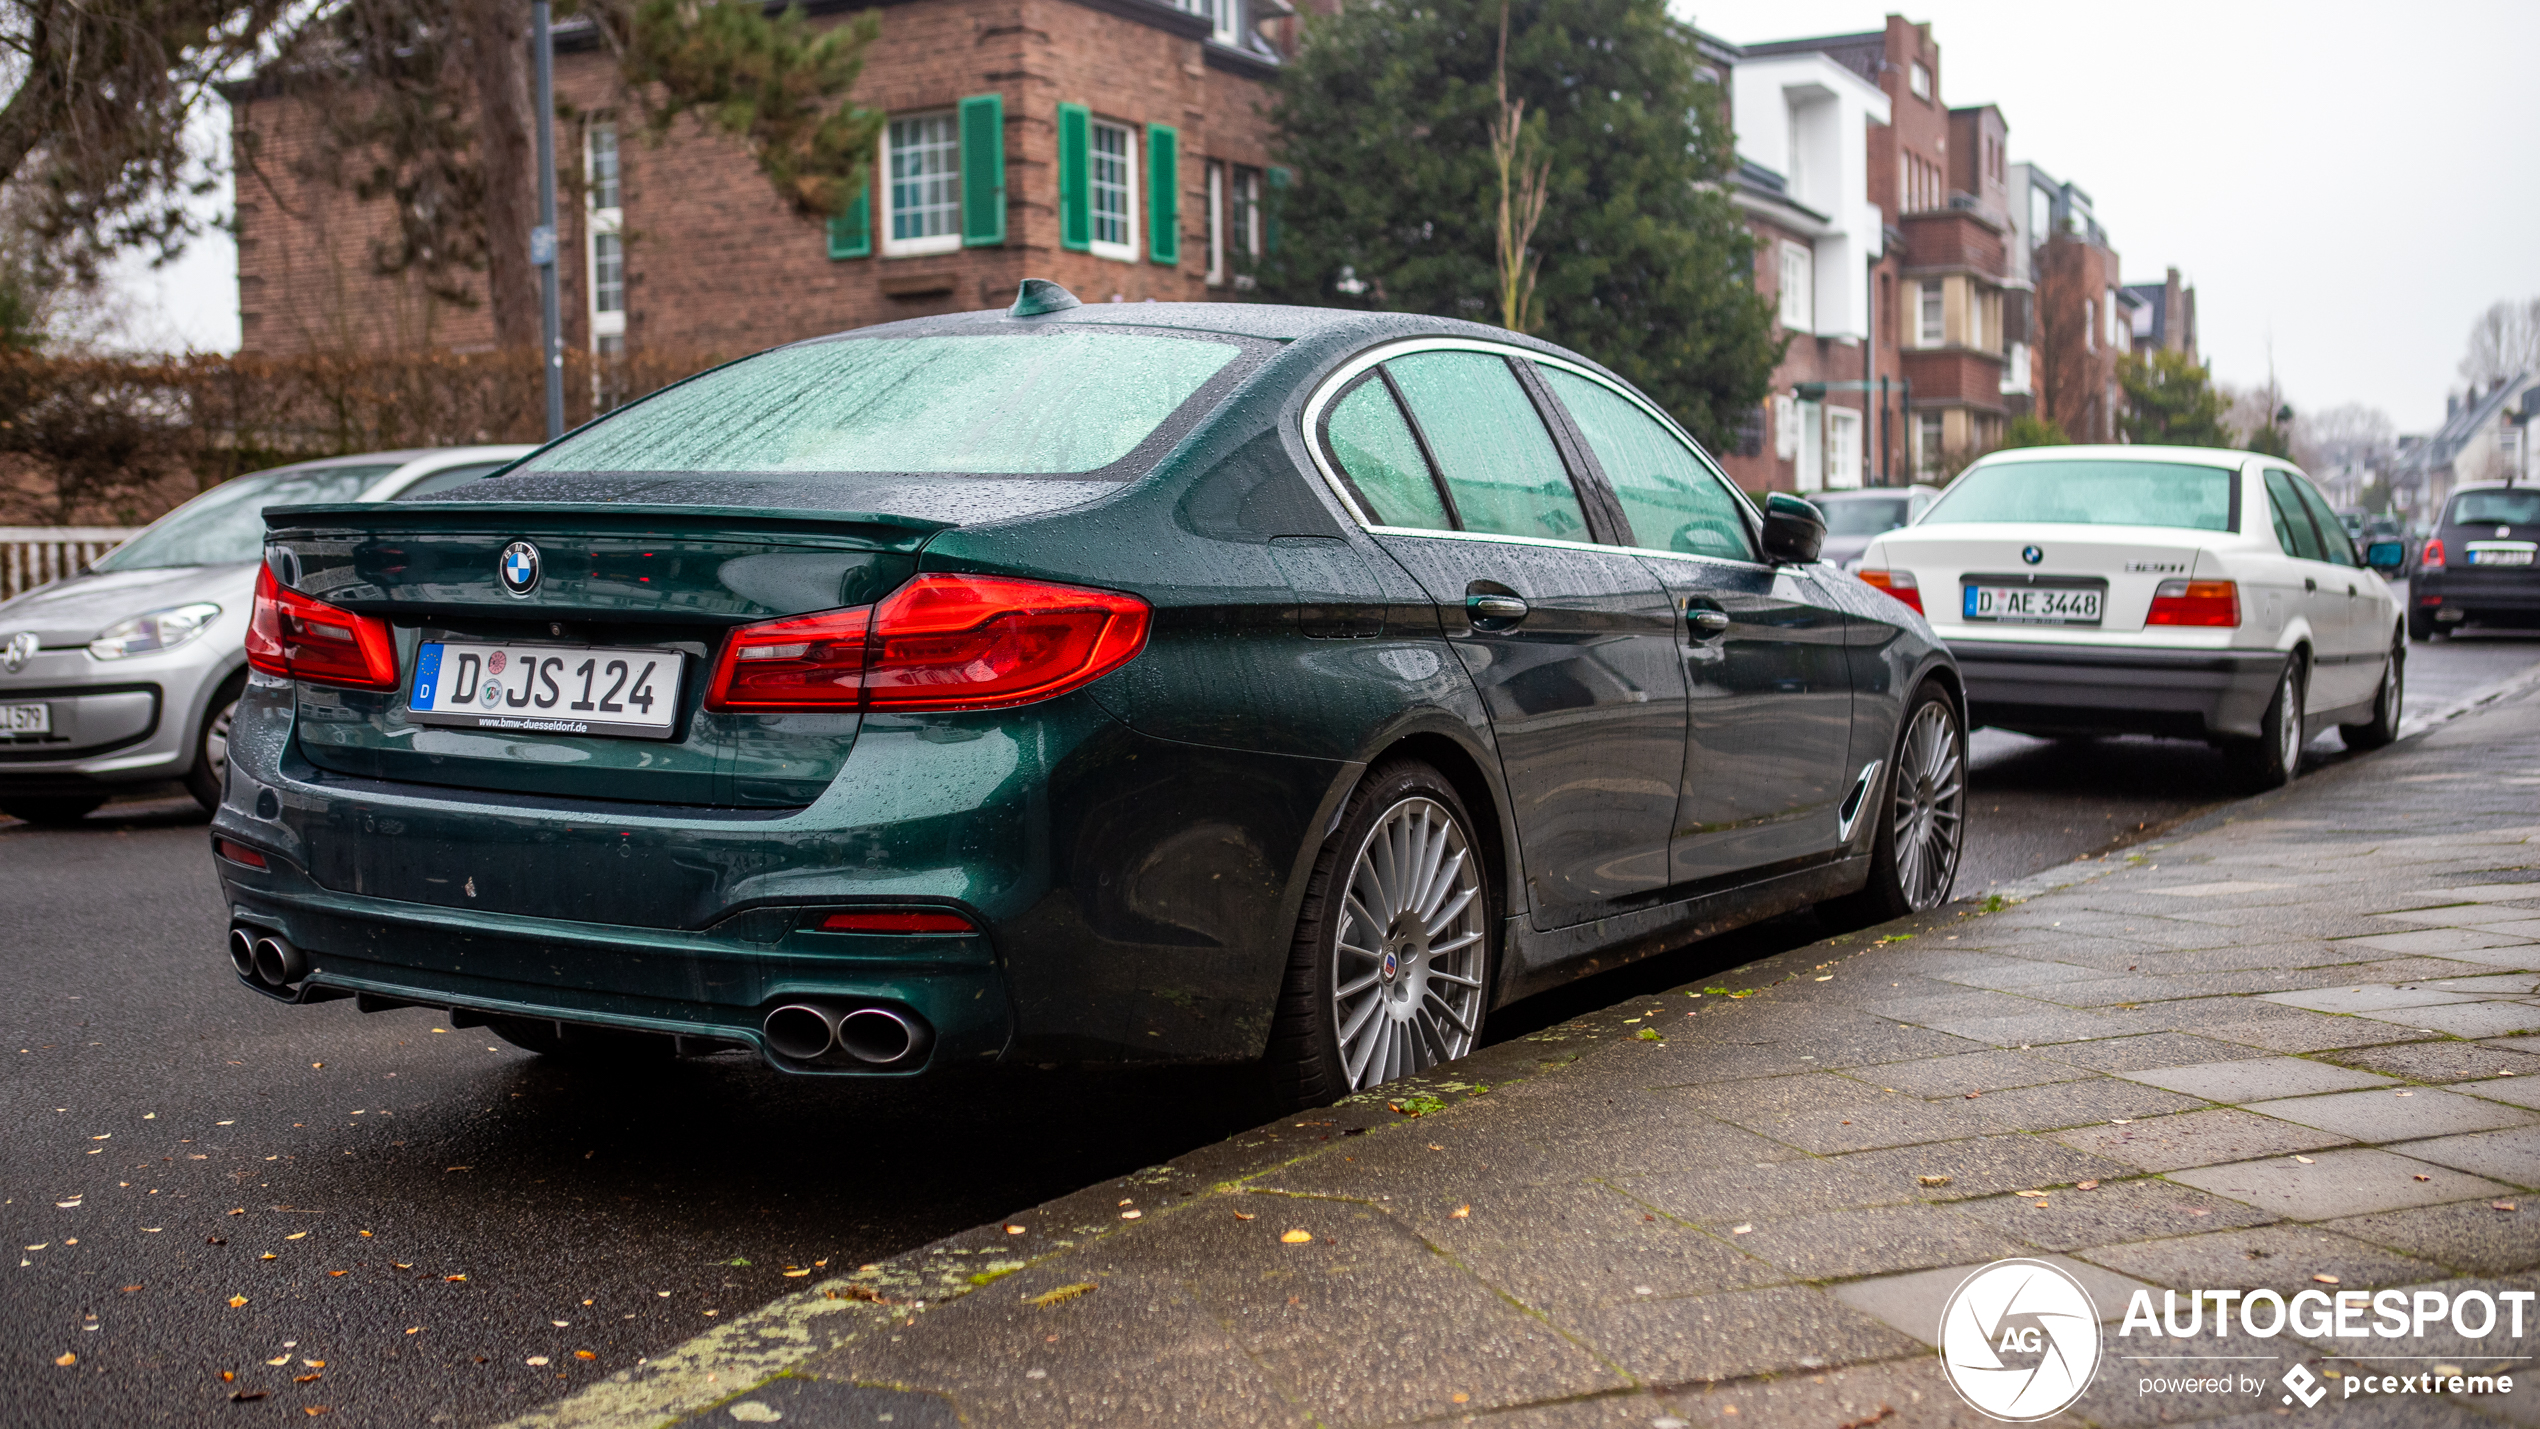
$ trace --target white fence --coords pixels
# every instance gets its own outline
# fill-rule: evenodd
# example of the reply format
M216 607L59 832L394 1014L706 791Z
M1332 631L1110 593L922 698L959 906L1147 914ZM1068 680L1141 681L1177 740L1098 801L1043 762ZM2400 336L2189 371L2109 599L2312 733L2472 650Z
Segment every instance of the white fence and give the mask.
M0 527L0 599L7 599L40 585L75 573L137 533L140 528L72 527Z

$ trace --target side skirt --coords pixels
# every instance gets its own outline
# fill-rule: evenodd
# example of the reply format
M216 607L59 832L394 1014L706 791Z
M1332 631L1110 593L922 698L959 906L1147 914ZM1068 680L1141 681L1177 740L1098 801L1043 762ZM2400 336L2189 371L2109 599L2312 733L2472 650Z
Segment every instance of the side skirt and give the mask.
M1494 1009L1586 976L1624 966L1780 914L1859 890L1868 878L1870 857L1865 853L1730 889L1549 931L1529 929L1522 913L1503 920L1505 975L1492 1005Z

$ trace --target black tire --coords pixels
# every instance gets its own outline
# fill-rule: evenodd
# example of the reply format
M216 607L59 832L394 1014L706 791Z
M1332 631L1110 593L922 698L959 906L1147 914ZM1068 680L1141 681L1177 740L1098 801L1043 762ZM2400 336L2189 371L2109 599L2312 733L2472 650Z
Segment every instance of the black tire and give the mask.
M2285 786L2298 774L2301 749L2305 743L2302 713L2308 673L2299 653L2287 660L2261 722L2262 734L2254 738L2231 738L2220 745L2230 779L2241 792L2252 795Z
M75 795L44 797L18 797L0 803L0 811L35 825L50 827L65 827L80 824L87 815L105 802L104 796Z
M2365 723L2340 725L2341 739L2348 749L2359 752L2383 748L2397 739L2404 704L2406 645L2405 640L2394 640L2376 696L2372 718Z
M1820 904L1824 918L1847 927L1867 926L1932 909L1947 901L1964 851L1968 732L1950 692L1936 683L1925 683L1907 704L1888 758L1870 797L1878 802L1866 814L1875 819L1869 877L1861 890ZM1906 766L1919 761L1907 745L1918 738L1926 718L1943 726L1949 785L1944 791L1930 782L1934 771ZM1938 868L1926 869L1914 860L1900 858L1899 840L1905 824L1913 825L1925 859L1940 856ZM1916 780L1915 786L1899 787L1899 777ZM1937 842L1924 839L1924 830L1937 831Z
M560 1026L552 1021L496 1017L485 1025L499 1038L519 1048L559 1062L617 1066L670 1062L676 1050L671 1037L573 1025Z
M229 725L246 683L243 670L223 683L208 704L196 739L194 759L183 781L188 792L206 812L217 812L225 793Z
M2406 618L2407 637L2411 642L2430 642L2437 634L2436 626L2430 614L2411 609Z
M1396 811L1423 801L1443 809L1453 824L1478 886L1468 907L1478 906L1479 955L1465 971L1478 970L1479 996L1471 997L1469 1042L1478 1046L1497 957L1499 892L1473 822L1455 786L1427 763L1400 759L1377 765L1362 778L1316 858L1292 940L1290 961L1263 1061L1263 1090L1282 1111L1327 1105L1354 1091L1336 1013L1338 945L1353 866L1379 826Z

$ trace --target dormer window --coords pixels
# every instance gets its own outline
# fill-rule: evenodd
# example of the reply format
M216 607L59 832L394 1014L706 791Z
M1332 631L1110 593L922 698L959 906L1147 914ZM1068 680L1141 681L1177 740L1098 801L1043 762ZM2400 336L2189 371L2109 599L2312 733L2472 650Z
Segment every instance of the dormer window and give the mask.
M1217 43L1232 46L1239 42L1240 32L1239 28L1242 0L1173 0L1177 7L1187 12L1205 17L1211 22L1211 38Z

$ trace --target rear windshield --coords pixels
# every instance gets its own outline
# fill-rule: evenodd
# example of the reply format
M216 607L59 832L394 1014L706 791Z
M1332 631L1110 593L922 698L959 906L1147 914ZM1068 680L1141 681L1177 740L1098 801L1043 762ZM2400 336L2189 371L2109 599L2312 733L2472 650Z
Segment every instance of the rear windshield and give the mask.
M1837 500L1822 500L1818 503L1825 517L1828 535L1840 537L1873 536L1906 525L1908 510L1907 499L1902 497L1866 497Z
M2460 525L2510 524L2515 525L2540 524L2540 489L2499 489L2465 492L2455 495L2445 524Z
M227 482L181 506L95 564L104 571L246 563L260 558L266 531L262 513L266 507L355 501L368 484L398 468L392 464L358 464L248 474Z
M2039 524L2044 523L2150 526L2220 531L2235 530L2232 494L2236 472L2226 467L2133 461L2080 459L2027 461L1970 469L1953 482L1925 517L1925 523Z
M779 349L700 376L624 410L514 467L515 472L1064 475L1100 473L1135 453L1237 361L1249 345L1209 335L1057 329L1033 333L837 339Z

